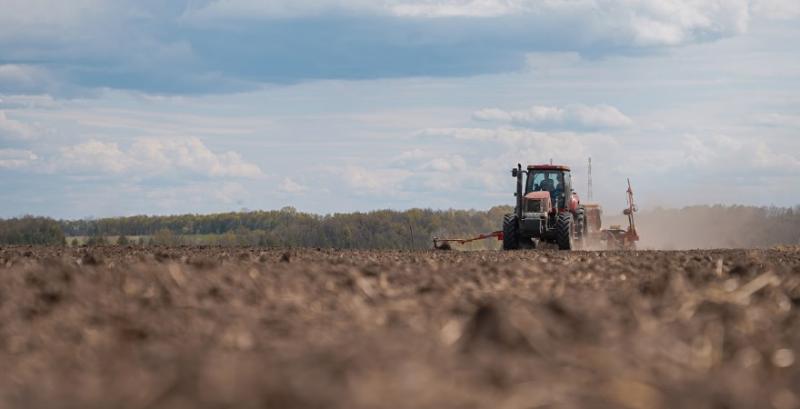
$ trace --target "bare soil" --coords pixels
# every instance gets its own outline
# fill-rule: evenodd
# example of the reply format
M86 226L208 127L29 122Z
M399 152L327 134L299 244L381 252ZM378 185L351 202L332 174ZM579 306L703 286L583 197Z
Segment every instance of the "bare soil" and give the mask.
M66 248L7 247L0 249L0 408L633 408L800 408L800 249L692 251L586 252L529 251L511 252L403 252L194 248Z

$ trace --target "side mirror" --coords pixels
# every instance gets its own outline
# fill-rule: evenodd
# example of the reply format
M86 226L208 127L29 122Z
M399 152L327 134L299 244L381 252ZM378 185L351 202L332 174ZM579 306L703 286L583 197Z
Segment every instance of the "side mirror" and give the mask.
M517 168L513 168L511 172L512 177L518 177L519 171Z

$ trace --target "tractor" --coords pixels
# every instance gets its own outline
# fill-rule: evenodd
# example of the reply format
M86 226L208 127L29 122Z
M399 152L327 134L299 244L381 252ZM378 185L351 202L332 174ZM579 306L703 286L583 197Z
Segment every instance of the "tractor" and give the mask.
M515 212L504 216L502 234L503 250L535 249L542 243L552 243L557 245L559 250L572 250L580 247L588 231L584 206L580 204L579 196L573 189L570 168L566 166L548 164L542 165L530 165L525 169L519 163L510 174L517 179Z

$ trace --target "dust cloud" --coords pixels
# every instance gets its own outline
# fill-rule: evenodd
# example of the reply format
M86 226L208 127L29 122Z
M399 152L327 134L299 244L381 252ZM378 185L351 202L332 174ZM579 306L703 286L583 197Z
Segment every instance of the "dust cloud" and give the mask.
M800 213L797 209L781 208L764 208L741 206L694 206L680 209L667 209L659 208L642 211L636 214L636 226L641 240L637 245L641 249L676 250L726 248L763 248L781 245L800 245ZM607 208L603 222L603 229L615 224L627 228L627 218L620 213L613 215Z

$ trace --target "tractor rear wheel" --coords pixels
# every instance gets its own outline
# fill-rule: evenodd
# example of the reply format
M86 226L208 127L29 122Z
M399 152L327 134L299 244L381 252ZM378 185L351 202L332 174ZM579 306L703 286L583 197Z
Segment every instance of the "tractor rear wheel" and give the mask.
M572 250L574 247L574 240L575 224L573 215L569 212L563 212L557 215L558 218L556 222L556 240L560 250Z
M518 219L516 214L508 214L504 216L503 225L503 250L517 250L520 246L519 234Z

